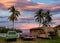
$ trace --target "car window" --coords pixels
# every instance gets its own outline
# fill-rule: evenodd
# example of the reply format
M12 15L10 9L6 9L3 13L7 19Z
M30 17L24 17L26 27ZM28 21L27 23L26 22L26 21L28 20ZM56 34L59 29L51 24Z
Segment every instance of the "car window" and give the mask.
M31 33L26 33L26 32L22 34L27 35L25 34L29 35Z
M16 32L10 32L7 34L16 34Z

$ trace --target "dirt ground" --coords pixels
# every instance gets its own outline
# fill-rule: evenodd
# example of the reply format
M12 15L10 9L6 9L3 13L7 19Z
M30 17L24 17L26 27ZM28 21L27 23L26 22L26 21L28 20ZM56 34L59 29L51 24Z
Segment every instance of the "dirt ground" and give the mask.
M3 38L0 38L0 43L60 43L60 38L56 39L40 39L40 38L32 40L27 40L17 39L16 41L12 40L14 41L11 40L7 41Z
M6 40L0 40L0 43L39 43L40 41L39 41L40 39L38 40L38 39L34 39L34 40L22 40L22 39L18 39L16 41L13 40L12 42L11 40L7 41ZM37 40L38 40L38 41Z

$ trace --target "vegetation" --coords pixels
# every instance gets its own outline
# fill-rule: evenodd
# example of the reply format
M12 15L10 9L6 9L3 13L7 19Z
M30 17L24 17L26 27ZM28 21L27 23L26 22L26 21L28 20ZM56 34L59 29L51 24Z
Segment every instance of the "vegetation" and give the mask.
M18 19L17 18L20 14L20 12L16 10L14 6L11 6L9 9L11 13L10 17L9 15L9 20L13 22L13 29L14 27L14 21Z
M37 39L28 41L28 40L25 41L21 39L17 39L16 41L6 41L5 38L1 37L0 38L0 43L20 43L18 42L23 43L60 43L60 38L50 40L44 39Z
M49 24L51 21L52 20L51 15L49 10L47 11L42 10L44 9L40 9L36 12L35 19L38 23L39 21L39 27L41 22L43 25L44 26L49 26Z
M38 23L39 21L39 27L41 22L42 24L43 16L43 12L42 14L43 9L40 9L36 12L35 19Z
M0 33L7 33L9 31L13 30L17 32L23 32L21 30L15 29L8 28L2 27L0 27Z

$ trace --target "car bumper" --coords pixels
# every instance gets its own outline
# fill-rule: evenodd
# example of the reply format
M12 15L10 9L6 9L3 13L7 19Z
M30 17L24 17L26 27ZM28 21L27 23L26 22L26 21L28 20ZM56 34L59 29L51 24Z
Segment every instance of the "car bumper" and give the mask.
M6 39L17 39L17 37L12 37L14 38L10 37L6 37Z
M34 37L23 37L23 39L34 39Z

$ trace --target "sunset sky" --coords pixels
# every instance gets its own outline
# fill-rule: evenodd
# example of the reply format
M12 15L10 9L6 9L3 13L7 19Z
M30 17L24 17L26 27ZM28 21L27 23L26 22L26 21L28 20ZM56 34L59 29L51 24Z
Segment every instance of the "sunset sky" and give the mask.
M34 21L34 16L36 11L37 11L40 7L41 9L46 9L51 11L51 14L52 14L52 19L54 19L52 20L51 26L53 26L53 27L60 24L60 0L0 0L0 21L2 21L2 18L1 17L10 16L11 13L9 12L8 8L13 5L15 6L16 9L20 11L21 15L19 16L18 21L20 21L21 17L22 19L28 19L28 22L30 22L30 23L25 23L23 20L22 22L24 22L24 23L20 23L20 24L19 23L17 25L14 26L18 28L21 28L21 29L29 29L34 27L38 27L38 23ZM29 20L31 20L29 21ZM1 24L0 25L1 26ZM4 20L3 20L4 21ZM6 21L6 20L5 20ZM18 26L17 26L18 25Z

